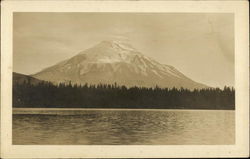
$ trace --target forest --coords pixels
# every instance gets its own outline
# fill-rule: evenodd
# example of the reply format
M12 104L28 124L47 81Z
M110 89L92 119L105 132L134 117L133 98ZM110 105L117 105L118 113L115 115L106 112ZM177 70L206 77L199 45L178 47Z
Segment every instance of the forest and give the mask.
M90 85L86 84L84 85L62 84L55 85L49 82L41 82L37 84L33 84L25 81L22 83L13 83L13 107L38 108L109 108L150 109L216 109L231 110L235 109L235 92L234 88L225 86L224 89L216 88L212 88L188 90L183 88L179 89L175 88L161 88L157 87L151 88L133 86L133 87L120 86L116 84L111 85L107 84Z

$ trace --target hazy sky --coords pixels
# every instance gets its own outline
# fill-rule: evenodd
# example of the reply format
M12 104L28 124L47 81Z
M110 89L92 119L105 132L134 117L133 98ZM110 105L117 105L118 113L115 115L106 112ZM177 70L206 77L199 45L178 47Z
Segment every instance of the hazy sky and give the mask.
M149 13L145 14L133 13L14 13L13 36L14 46L14 71L26 74L33 74L45 68L75 55L79 52L93 46L103 40L124 39L145 55L149 56L162 63L173 66L193 80L212 86L223 86L225 85L234 86L234 20L233 14L227 13L212 14L188 13L181 14L179 13Z

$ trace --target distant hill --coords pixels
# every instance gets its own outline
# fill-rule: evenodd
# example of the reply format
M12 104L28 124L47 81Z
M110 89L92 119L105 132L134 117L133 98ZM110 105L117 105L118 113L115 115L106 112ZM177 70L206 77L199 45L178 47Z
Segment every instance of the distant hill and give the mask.
M26 75L14 72L13 73L13 84L17 83L19 84L23 84L21 83L28 82L26 83L30 82L30 84L37 84L42 82L42 80L37 79L33 77Z

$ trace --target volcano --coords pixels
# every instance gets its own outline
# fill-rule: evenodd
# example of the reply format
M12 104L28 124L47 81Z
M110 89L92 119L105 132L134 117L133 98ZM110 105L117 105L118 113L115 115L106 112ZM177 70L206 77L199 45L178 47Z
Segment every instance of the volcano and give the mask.
M78 53L77 55L69 59L63 61L53 66L47 68L31 76L38 79L52 82L57 84L60 83L66 83L70 82L76 84L111 84L124 85L128 87L136 86L143 87L154 87L156 86L164 88L179 88L196 89L207 88L208 86L194 81L183 74L172 66L160 63L153 59L144 55L128 43L117 41L103 41L98 44L88 49Z

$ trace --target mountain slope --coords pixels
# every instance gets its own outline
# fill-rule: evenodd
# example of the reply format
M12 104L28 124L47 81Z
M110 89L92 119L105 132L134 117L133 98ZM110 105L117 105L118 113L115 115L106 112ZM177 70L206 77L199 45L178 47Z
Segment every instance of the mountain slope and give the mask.
M22 74L13 72L13 83L16 84L23 84L25 81L26 83L30 82L30 84L37 84L42 82L42 81L27 75Z
M43 70L32 76L35 78L56 83L65 82L71 81L72 83L83 84L87 83L90 84L100 84L98 83L112 84L116 83L119 85L134 86L155 87L156 85L160 87L167 87L171 88L174 87L179 88L181 87L190 89L199 88L203 88L208 87L190 79L173 67L168 65L163 65L152 59L143 55L130 45L122 42L112 41L104 41L91 48L81 52L77 55L71 58L61 62L53 66Z

